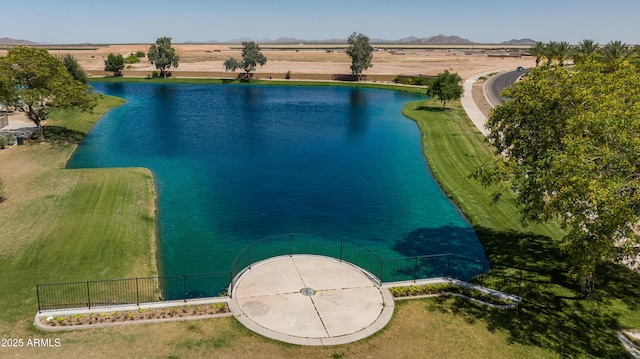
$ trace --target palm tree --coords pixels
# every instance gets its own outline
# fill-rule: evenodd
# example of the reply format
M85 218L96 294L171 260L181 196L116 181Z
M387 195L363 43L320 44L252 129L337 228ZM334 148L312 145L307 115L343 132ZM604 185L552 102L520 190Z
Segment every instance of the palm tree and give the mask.
M580 42L575 50L574 57L574 62L579 63L583 63L588 58L597 55L598 51L599 44L592 39L585 39Z
M536 57L536 66L538 66L541 59L544 55L546 51L546 47L544 43L540 42L535 42L537 43L528 49L530 50L528 50L531 55Z
M634 54L634 49L618 40L619 41L612 41L610 42L602 48L601 53L603 63L607 66L608 71L613 72L621 61L631 60Z
M559 63L559 66L564 66L564 61L568 58L570 57L570 44L565 41L561 41L563 42L556 43L555 50L555 56Z
M638 71L640 71L640 45L636 45L633 50L633 53L631 61L634 63Z
M547 59L547 64L550 64L556 57L557 52L558 42L554 41L550 41L545 47L545 51L546 50L544 55Z

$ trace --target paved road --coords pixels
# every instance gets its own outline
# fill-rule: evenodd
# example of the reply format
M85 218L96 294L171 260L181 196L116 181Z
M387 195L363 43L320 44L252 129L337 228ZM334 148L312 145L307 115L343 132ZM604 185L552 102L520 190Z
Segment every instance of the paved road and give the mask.
M507 101L509 99L504 97L500 96L500 93L503 89L512 85L516 82L519 77L523 75L529 71L529 69L525 69L524 71L514 71L508 72L494 76L489 79L487 83L487 97L490 102L493 106L496 106L503 102Z

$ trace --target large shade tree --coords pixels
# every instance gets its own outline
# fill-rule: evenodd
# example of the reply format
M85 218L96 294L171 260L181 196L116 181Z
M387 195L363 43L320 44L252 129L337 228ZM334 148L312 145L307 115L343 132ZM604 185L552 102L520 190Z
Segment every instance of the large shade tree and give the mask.
M463 93L463 88L461 84L462 80L460 76L456 73L450 73L447 69L445 71L437 75L434 79L430 81L426 94L429 96L436 97L442 102L443 108L446 107L446 102L460 99Z
M155 65L156 69L160 70L160 76L164 78L167 74L167 69L172 67L177 68L179 64L179 57L171 44L171 37L161 37L156 40L156 43L151 46L147 55L150 62Z
M373 56L373 48L370 44L369 38L365 35L354 32L347 38L348 46L346 50L347 55L351 58L352 62L351 67L352 74L358 76L358 80L362 76L362 72L373 66L372 62Z
M74 79L58 59L43 49L20 46L10 49L6 57L0 58L0 103L8 108L22 112L37 126L36 135L40 140L44 140L44 135L42 123L55 109L67 109L76 107L89 112L97 103L97 96L90 87Z
M240 68L245 71L244 78L248 79L251 77L251 73L255 71L258 65L262 66L266 64L267 59L261 52L259 45L252 41L250 42L242 42L243 48L241 56L243 60L238 60L232 57L228 59L224 62L225 70L233 72Z
M524 220L537 222L560 219L567 231L562 243L572 265L572 274L581 279L584 292L593 289L594 272L600 263L619 259L637 243L640 217L640 75L630 63L622 63L611 72L605 71L607 66L590 58L570 70L556 65L544 66L534 69L527 78L504 91L503 95L513 99L495 108L487 124L490 133L488 138L496 153L496 160L478 169L475 176L488 183L502 183L514 191Z

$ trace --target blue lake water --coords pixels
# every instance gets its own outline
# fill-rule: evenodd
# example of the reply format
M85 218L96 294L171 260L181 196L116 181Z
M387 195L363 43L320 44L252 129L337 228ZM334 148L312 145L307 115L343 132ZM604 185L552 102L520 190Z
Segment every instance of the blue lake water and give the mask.
M432 177L422 153L419 130L414 122L401 115L402 105L424 97L392 91L352 88L234 85L198 85L94 83L95 91L125 98L126 104L109 112L89 133L68 163L69 168L102 167L147 167L153 172L159 197L158 208L159 258L163 275L228 271L236 255L250 243L269 236L296 232L325 237L340 237L357 242L386 258L431 254L452 253L486 261L483 248L468 222L444 194Z

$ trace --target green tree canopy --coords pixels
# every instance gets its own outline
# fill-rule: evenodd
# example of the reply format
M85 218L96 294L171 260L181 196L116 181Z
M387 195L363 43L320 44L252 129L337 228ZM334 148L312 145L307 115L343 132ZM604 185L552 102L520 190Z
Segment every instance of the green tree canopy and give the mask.
M71 76L76 80L86 84L88 80L87 76L85 72L80 65L74 56L70 54L65 54L58 57L58 58L65 67Z
M352 61L351 68L352 74L360 77L363 71L373 66L372 62L373 56L373 48L370 44L368 37L362 34L354 32L347 38L348 45L346 52Z
M97 103L97 95L93 91L91 87L73 79L59 60L45 50L21 46L10 49L6 57L0 58L0 102L7 107L24 113L37 127L36 134L40 140L44 140L44 133L42 127L42 123L54 109L66 109L74 107L78 107L83 110L91 110Z
M156 44L151 45L147 56L150 62L156 66L156 69L160 70L160 76L164 78L166 75L166 70L172 67L177 68L179 64L179 57L176 53L174 48L171 45L171 37L161 37L156 40Z
M442 101L443 107L446 107L446 102L456 100L461 98L463 93L463 88L461 84L462 80L457 73L450 73L447 69L445 71L437 75L436 78L431 81L427 90L427 95L433 97L438 97L439 100Z
M104 71L109 72L114 72L113 76L122 76L121 72L124 68L124 60L123 55L110 53L105 61Z
M262 66L266 64L267 58L262 54L259 45L252 41L250 42L242 42L243 48L241 56L242 56L241 62L234 58L229 58L224 62L225 70L234 72L241 67L245 72L244 78L251 78L251 72L255 71L257 66L258 65Z
M495 161L480 168L475 175L487 183L503 183L515 193L524 221L545 221L559 218L567 229L562 245L572 263L572 274L583 279L584 291L592 290L593 276L597 265L604 261L618 260L622 253L636 243L640 218L640 75L630 63L623 63L612 72L606 72L606 65L590 59L571 70L554 65L535 68L526 79L503 91L503 95L512 98L493 111L487 124L490 133L488 138L498 156Z

